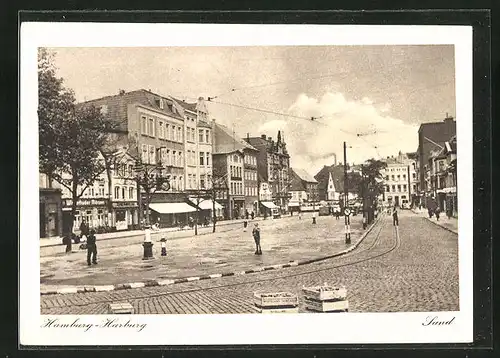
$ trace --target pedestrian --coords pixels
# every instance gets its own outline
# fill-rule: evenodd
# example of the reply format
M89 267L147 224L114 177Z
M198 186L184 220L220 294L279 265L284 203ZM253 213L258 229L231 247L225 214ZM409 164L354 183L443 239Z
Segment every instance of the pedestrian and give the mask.
M367 225L367 220L366 215L363 211L362 225L363 223L363 229L366 229Z
M429 218L432 218L433 214L433 212L431 208L428 208L428 214Z
M254 212L252 210L251 215L251 219L253 220L255 216Z
M91 266L91 259L92 257L92 262L93 264L97 264L97 248L96 243L95 230L92 229L89 234L87 238L87 262L88 266Z
M316 211L313 211L312 218L312 224L316 224Z
M245 218L247 221L249 217L249 213L248 210L245 210Z
M298 216L300 221L302 218L302 213L299 209Z
M440 208L438 207L436 207L435 212L436 220L439 221L440 213Z
M260 242L260 228L258 227L258 223L255 223L255 226L252 232L254 240L256 245L256 249L255 254L258 255L262 255L261 247Z
M248 222L246 218L243 223L243 227L244 227L243 231L246 232L247 230L247 228Z
M396 204L393 208L392 212L393 220L393 225L395 226L399 226L398 213Z
M87 238L89 234L89 227L85 220L86 219L82 219L82 224L81 222L79 229L80 227L80 237L83 238L84 234L86 238Z

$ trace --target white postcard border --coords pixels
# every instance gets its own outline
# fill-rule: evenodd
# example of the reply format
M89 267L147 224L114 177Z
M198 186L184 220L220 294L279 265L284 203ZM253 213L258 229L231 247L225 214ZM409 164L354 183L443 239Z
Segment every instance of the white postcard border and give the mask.
M20 226L19 311L20 343L24 345L197 345L224 344L314 344L357 343L450 343L471 342L473 338L473 260L472 141L472 26L382 26L322 25L226 25L204 24L119 24L87 23L23 23L21 27L21 55L20 182ZM313 314L259 315L149 315L115 316L122 322L130 319L132 323L147 325L140 333L129 328L106 329L94 326L85 332L80 328L40 328L49 319L57 319L65 323L75 322L98 325L111 316L80 316L74 315L40 316L40 267L38 237L38 205L37 47L219 46L292 45L378 45L382 44L454 44L456 67L456 109L458 150L459 224L459 259L460 311L433 313L353 313L330 315ZM454 324L447 326L423 326L426 317L435 314L443 320L454 318ZM153 33L167 36L144 36Z

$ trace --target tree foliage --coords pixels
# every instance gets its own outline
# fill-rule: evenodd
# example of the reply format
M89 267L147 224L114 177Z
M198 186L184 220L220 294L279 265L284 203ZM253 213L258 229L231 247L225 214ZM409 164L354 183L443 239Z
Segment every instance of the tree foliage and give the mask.
M73 201L72 214L76 209L76 203L88 186L92 184L106 168L100 156L100 150L106 146L109 131L113 130L114 124L102 116L100 110L92 106L76 104L73 91L65 87L62 78L57 77L55 67L53 62L54 54L43 48L38 52L38 82L39 102L38 106L39 128L39 162L40 172L44 173L71 191Z

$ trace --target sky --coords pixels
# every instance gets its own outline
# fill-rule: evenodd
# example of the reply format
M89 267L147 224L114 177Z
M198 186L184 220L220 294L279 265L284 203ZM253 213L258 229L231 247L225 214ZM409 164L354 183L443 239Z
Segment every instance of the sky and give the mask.
M165 96L169 95L194 103L198 97L215 97L208 105L210 117L234 130L240 137L266 135L276 138L278 129L282 131L290 154L291 167L304 169L314 176L324 165L333 165L335 156L338 162L343 162L343 142L347 142L347 162L360 163L370 158L380 159L403 152L415 152L418 146L417 133L420 123L444 120L447 113L455 118L455 62L453 45L422 45L400 46L388 45L384 46L272 46L236 47L54 48L56 67L66 86L74 90L77 100L82 101L115 94L121 89L128 91L144 88Z

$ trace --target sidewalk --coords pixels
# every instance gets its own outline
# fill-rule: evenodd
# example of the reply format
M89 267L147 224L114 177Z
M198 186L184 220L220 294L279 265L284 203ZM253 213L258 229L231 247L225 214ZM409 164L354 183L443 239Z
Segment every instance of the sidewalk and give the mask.
M98 234L97 233L99 241L114 239L118 239L136 236L140 235L144 235L144 230L129 230L127 231L121 231L108 233ZM40 247L46 247L59 246L63 245L61 237L53 237L51 238L40 238ZM194 231L194 228L185 227L181 229L177 227L166 228L160 229L159 233L184 232L188 232L191 236ZM227 220L221 221L216 223L216 227L231 225L242 224L245 219L237 219L233 220ZM264 217L257 217L252 220L257 221L264 220ZM198 230L202 231L207 228L199 225ZM212 230L212 225L207 226ZM249 217L248 222L252 221Z
M441 227L458 235L458 218L452 217L448 219L447 215L442 213L441 213L439 221L436 218L434 214L432 218L429 218L427 210L423 209L419 210L420 209L412 209L413 212L418 215L425 218L435 224Z

